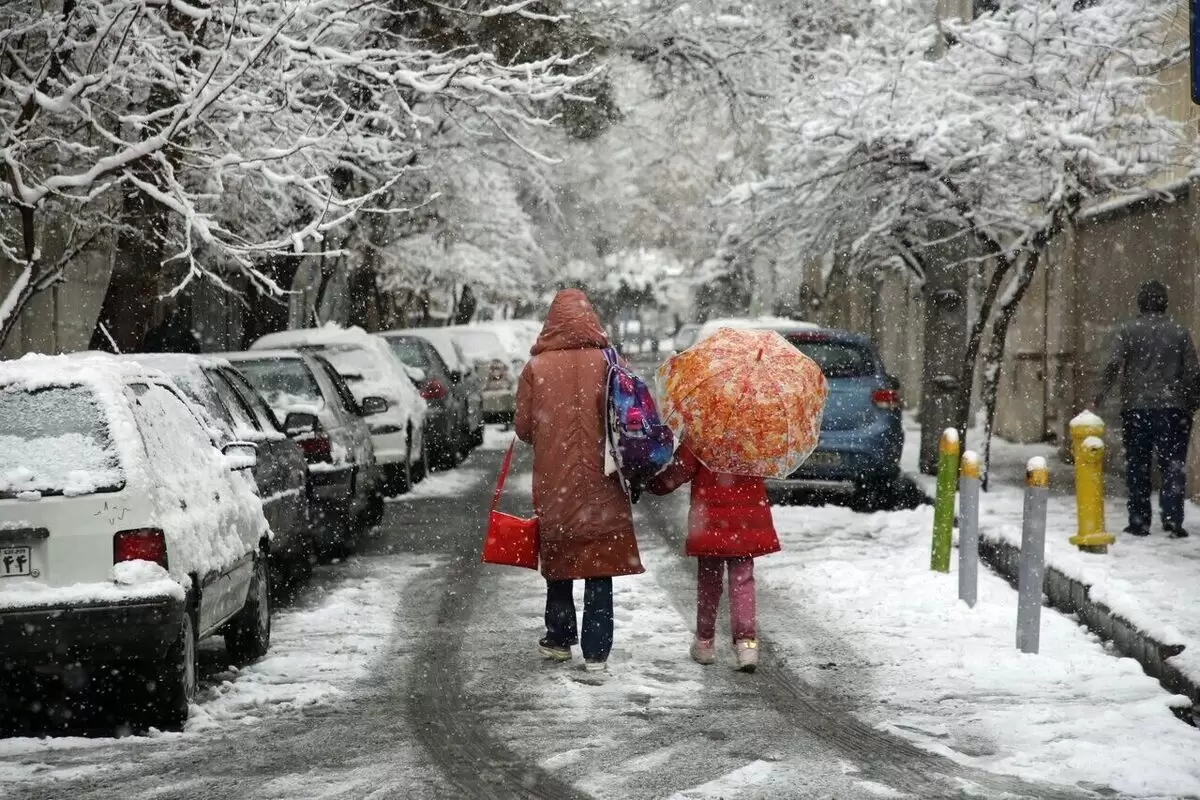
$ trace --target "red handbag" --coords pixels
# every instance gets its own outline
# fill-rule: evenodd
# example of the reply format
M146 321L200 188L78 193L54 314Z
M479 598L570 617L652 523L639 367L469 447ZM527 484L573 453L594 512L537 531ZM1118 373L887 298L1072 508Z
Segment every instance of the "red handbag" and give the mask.
M539 558L539 534L537 517L527 519L497 511L497 506L510 468L515 444L515 440L505 455L499 473L497 484L489 514L481 561L487 563L537 569Z

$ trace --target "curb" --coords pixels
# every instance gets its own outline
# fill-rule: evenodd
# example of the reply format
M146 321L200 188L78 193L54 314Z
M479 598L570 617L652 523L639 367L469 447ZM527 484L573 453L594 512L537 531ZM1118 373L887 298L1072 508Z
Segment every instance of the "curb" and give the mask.
M1200 722L1200 683L1186 675L1170 663L1169 659L1183 652L1184 645L1164 643L1144 632L1105 604L1091 599L1090 586L1070 577L1048 563L1045 569L1044 594L1049 605L1064 614L1077 616L1080 622L1105 642L1109 642L1118 654L1137 660L1148 675L1156 679L1169 693L1187 696L1193 704L1191 709L1173 709L1182 720L1195 726ZM1018 580L1020 547L1008 542L994 539L981 531L979 545L979 557L988 567L1015 586Z

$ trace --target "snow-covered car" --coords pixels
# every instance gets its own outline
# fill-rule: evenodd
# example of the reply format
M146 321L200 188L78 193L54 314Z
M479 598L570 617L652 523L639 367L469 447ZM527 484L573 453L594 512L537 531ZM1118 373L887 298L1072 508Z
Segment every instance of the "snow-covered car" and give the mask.
M811 323L784 318L767 316L743 318L719 318L710 320L702 324L697 332L692 345L707 338L723 327L738 329L757 330L772 330L782 334L802 330L818 330L819 326Z
M701 326L694 323L688 323L681 326L675 335L671 347L672 351L677 353L685 351L693 345L697 339Z
M428 405L426 421L426 440L432 466L436 469L449 469L455 467L469 449L468 418L468 397L461 381L454 378L449 367L434 346L424 338L414 334L394 331L380 334L391 346L396 354L415 374L414 379Z
M283 350L223 354L232 365L270 405L286 434L300 445L307 461L309 498L316 526L313 530L319 555L340 555L352 548L358 532L382 517L382 476L375 461L369 430L360 408L344 379L325 358L318 354Z
M512 422L515 412L516 384L520 374L513 371L512 356L505 346L499 334L492 330L477 326L454 326L447 329L459 344L467 358L471 361L482 386L482 401L484 422L491 424L501 423L508 424Z
M513 320L509 319L475 323L470 326L493 331L498 335L509 357L513 373L518 376L531 356L531 351L541 330L541 324L530 320Z
M425 475L427 461L423 430L428 408L407 369L384 339L360 329L327 325L320 328L288 331L265 335L252 345L251 350L287 348L321 352L345 379L368 420L376 462L383 472L387 494L402 494Z
M450 329L443 327L432 327L392 331L382 334L387 338L394 334L419 336L431 344L449 368L453 392L465 396L466 408L465 428L462 439L471 447L477 447L483 443L484 427L482 403L483 380L476 372L473 363L466 355Z
M125 357L166 373L200 409L207 423L215 429L218 443L222 445L235 441L250 441L258 447L258 460L253 472L267 521L274 535L270 553L273 585L291 585L307 577L316 549L310 518L306 458L300 445L286 436L272 411L257 392L229 362L219 357L176 354L136 354Z
M196 687L197 641L223 633L230 657L242 663L265 655L270 641L269 529L250 474L256 463L256 447L250 443L233 441L220 450L184 393L162 372L100 354L81 358L34 356L0 364L0 593L0 663L46 671L70 671L73 681L125 681L132 689L136 717L159 727L178 727L186 720Z

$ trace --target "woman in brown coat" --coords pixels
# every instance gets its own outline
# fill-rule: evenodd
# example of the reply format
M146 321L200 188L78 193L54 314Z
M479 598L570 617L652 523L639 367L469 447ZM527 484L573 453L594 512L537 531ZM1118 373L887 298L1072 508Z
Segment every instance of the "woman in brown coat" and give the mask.
M559 291L553 302L518 387L515 425L517 436L534 447L533 500L539 521L541 571L547 582L546 635L538 644L542 655L562 662L571 659L571 647L579 641L573 595L573 580L586 580L581 646L587 670L603 670L613 642L612 577L643 572L634 532L630 503L615 475L605 475L605 416L607 364L603 349L609 345L600 322L582 290Z

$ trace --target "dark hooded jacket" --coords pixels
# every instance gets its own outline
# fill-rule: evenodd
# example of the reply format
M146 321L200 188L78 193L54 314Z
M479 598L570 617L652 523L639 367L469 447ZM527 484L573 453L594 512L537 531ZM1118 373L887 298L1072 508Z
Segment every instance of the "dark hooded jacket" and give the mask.
M605 414L607 363L603 350L608 344L600 322L582 290L564 290L556 295L518 386L515 425L517 436L534 447L533 500L539 520L541 571L550 580L619 576L643 572L633 527L630 503L615 475L604 475Z

